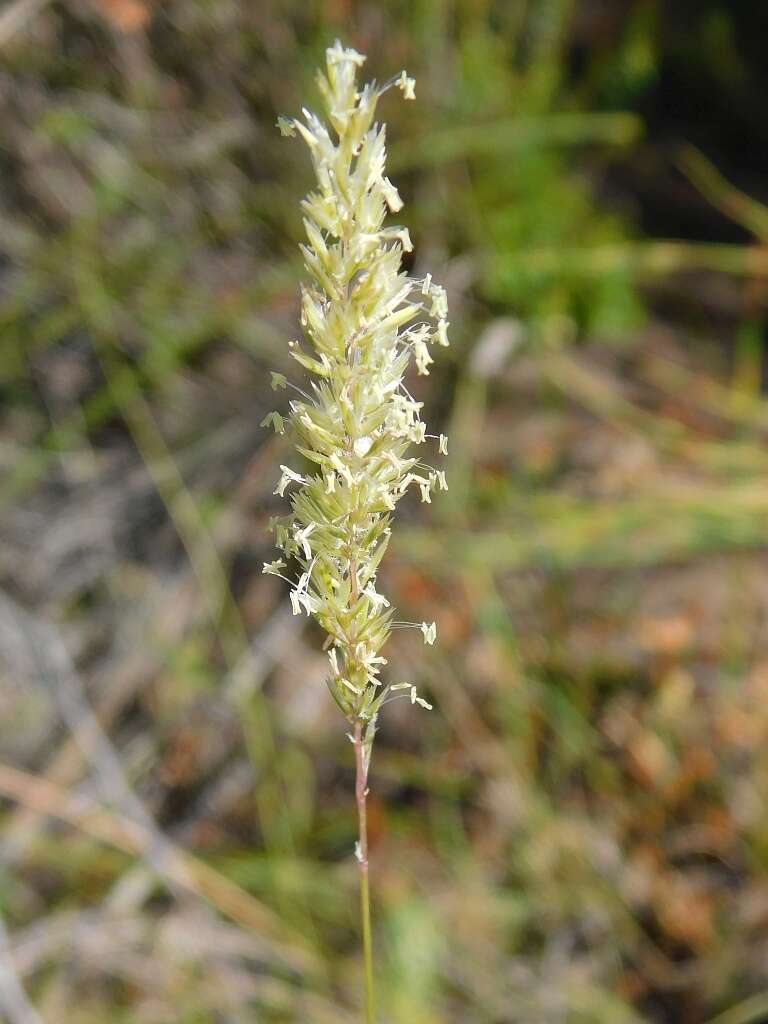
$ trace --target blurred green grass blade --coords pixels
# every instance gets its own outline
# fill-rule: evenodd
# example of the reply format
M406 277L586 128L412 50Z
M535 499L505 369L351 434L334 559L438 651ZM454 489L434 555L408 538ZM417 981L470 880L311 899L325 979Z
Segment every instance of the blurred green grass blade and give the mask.
M621 243L592 246L562 246L525 249L514 255L506 254L503 259L492 258L487 274L496 293L519 285L521 274L562 275L585 278L620 272L629 273L640 279L693 270L707 270L745 277L768 278L768 259L763 249L756 246L720 243L693 243L675 240Z
M582 566L609 568L645 566L707 553L714 549L727 550L764 546L768 508L768 491L731 490L727 506L722 505L722 492L715 486L692 497L678 499L649 495L608 504L548 495L521 501L505 527L466 532L415 527L402 527L392 549L415 564L440 565L447 559L460 566L493 566L509 569L532 566L572 569Z
M711 161L693 146L685 146L678 161L679 167L691 182L708 201L727 216L744 227L762 241L768 241L768 208L728 182Z
M763 1020L768 1014L768 993L761 993L750 997L737 1005L709 1020L706 1024L754 1024Z
M465 125L425 132L417 141L392 145L389 161L390 168L397 172L417 167L434 166L456 159L474 156L504 157L522 149L593 144L627 147L637 141L642 132L642 122L638 116L627 113L553 113L537 118L511 118L479 125Z

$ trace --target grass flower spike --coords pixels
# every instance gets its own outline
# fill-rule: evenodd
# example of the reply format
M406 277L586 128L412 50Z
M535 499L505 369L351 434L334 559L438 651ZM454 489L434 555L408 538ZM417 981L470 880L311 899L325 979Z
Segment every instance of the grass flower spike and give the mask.
M289 384L280 374L273 375L273 388L292 387L288 416L272 413L263 421L282 433L287 428L309 469L284 466L275 493L290 495L291 513L273 521L278 548L299 565L290 596L294 613L313 615L327 635L330 692L350 724L356 755L360 838L356 849L363 880L363 928L368 980L368 1021L373 1019L367 884L367 842L364 813L368 771L378 712L386 702L402 696L428 709L411 684L387 685L379 677L386 660L380 653L393 626L414 626L430 645L435 639L435 624L394 623L389 600L377 591L377 570L389 542L393 511L409 489L416 489L422 501L430 502L433 491L446 488L445 474L430 462L448 450L446 437L427 435L420 406L403 382L412 359L419 374L428 374L434 346L448 345L446 292L430 278L411 278L401 268L402 254L413 249L407 228L385 224L388 212L398 212L403 204L395 185L385 176L385 127L374 121L378 100L389 88L399 87L405 99L415 99L414 82L404 71L385 84L358 85L357 75L365 57L337 42L326 51L326 68L317 78L326 120L305 109L302 120L281 117L277 123L283 135L301 135L309 149L318 185L302 202L307 243L301 247L310 281L301 287L301 322L305 340L288 343L293 357L311 376L304 389ZM265 572L281 575L285 565L281 559L264 565Z
M309 147L318 185L302 202L308 244L301 246L311 282L302 287L301 321L306 341L290 341L291 354L312 377L307 391L288 384L284 376L273 373L273 387L296 389L287 418L271 412L263 422L292 432L297 452L312 465L308 472L283 465L275 494L290 494L291 514L273 521L278 546L300 566L291 590L295 611L314 615L327 634L330 659L329 690L351 724L362 723L367 759L378 712L392 690L380 682L381 650L393 624L389 601L376 590L377 570L390 538L392 513L409 488L417 488L422 501L429 502L435 489L446 489L445 474L415 452L428 447L437 457L447 451L445 435L429 436L420 417L421 405L410 394L403 380L412 357L419 373L429 374L430 346L447 344L446 291L431 278L413 279L401 270L401 254L412 249L407 228L385 225L387 212L400 210L403 201L385 174L385 127L374 122L377 101L389 87L398 86L406 98L414 98L414 81L404 72L381 87L372 82L358 89L357 72L365 57L337 42L327 50L327 69L317 75L328 124L306 109L303 120L278 119L284 135L300 134ZM413 624L431 644L435 638L435 625ZM264 572L277 572L280 561L264 565Z

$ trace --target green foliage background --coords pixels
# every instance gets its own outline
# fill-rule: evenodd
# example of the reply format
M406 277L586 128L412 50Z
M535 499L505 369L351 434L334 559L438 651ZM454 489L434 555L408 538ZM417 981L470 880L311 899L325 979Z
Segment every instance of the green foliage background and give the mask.
M299 202L311 179L304 152L274 130L276 115L314 104L313 70L336 35L368 54L367 73L383 79L405 67L417 77L417 104L386 100L391 176L402 193L418 272L429 270L449 287L453 346L419 390L433 426L450 434L449 493L431 505L404 508L381 583L408 620L438 620L436 648L400 633L389 649L391 675L414 680L437 706L429 717L390 709L376 747L370 800L380 1020L394 1024L618 1024L637 1021L736 1024L768 1019L768 643L768 498L763 354L768 213L760 197L764 14L724 3L572 0L313 0L12 2L0 12L0 798L0 907L10 938L0 948L46 1024L356 1021L360 999L351 749L324 686L318 634L291 614L280 583L259 573L273 546L266 528L284 442L256 426L273 403L268 370L294 375L286 344L297 329ZM0 1004L12 1018L13 989L2 983Z

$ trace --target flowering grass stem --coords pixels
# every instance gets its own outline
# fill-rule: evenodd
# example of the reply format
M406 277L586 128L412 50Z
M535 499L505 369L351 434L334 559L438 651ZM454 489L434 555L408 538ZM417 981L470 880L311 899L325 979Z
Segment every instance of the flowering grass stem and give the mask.
M431 709L411 682L387 683L378 677L388 661L380 654L395 622L389 600L377 590L377 572L388 545L396 506L410 489L418 488L422 502L430 503L432 493L448 489L444 472L409 452L428 442L438 456L447 454L447 437L428 433L420 415L423 404L414 399L403 380L412 361L420 375L428 375L432 348L448 345L447 294L431 277L413 278L402 270L402 255L413 250L406 227L384 225L388 212L397 212L404 205L394 185L385 175L385 127L374 120L379 98L394 86L408 99L415 99L414 82L404 71L381 86L374 82L359 87L356 74L366 58L338 41L326 51L326 68L317 75L326 121L305 108L302 120L281 117L277 123L284 136L301 136L308 146L318 182L302 203L307 244L301 246L310 281L302 287L301 317L304 339L289 342L290 355L312 376L306 389L291 385L282 374L272 373L272 388L282 391L290 385L295 395L282 412L270 412L261 423L293 437L295 449L307 466L300 471L284 465L275 493L290 498L290 514L272 520L277 543L284 557L264 564L263 571L289 581L293 612L313 616L325 632L329 664L328 689L352 729L349 735L355 750L362 933L365 970L365 1024L374 1024L373 964L366 809L370 760L379 712L395 691L407 691L412 705ZM421 630L426 645L436 642L436 623L397 623L397 627ZM294 583L284 572L292 558L300 571Z

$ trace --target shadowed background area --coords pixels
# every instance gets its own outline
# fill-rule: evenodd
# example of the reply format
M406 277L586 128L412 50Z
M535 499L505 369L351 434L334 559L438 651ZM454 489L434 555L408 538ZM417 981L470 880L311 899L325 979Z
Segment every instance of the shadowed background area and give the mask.
M283 505L273 492L288 445L258 423L275 405L269 370L300 379L286 346L298 329L300 199L313 183L304 146L276 132L276 115L317 105L312 73L336 36L368 55L367 77L415 74L417 103L383 99L393 178L415 246L410 269L447 284L453 345L413 387L432 429L450 435L449 491L429 506L404 500L379 584L406 620L438 622L435 648L400 630L387 646L389 678L411 679L436 707L430 714L397 704L384 715L371 773L370 820L378 998L387 1024L744 1024L768 1020L768 406L763 389L768 273L766 10L719 0L392 0L216 0L7 0L0 15L0 1017L12 1024L352 1024L361 1002L352 750L325 686L321 633L291 611L283 582L260 574L275 550L266 523Z

